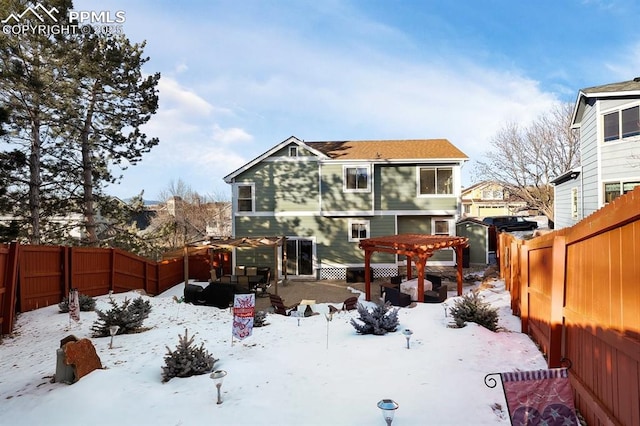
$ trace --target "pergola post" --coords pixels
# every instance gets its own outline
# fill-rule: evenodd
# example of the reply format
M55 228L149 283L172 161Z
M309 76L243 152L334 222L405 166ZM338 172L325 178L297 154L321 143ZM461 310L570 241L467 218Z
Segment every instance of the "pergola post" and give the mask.
M417 259L416 264L417 272L418 276L417 289L417 294L418 302L424 303L424 284L426 264L428 257L430 257L429 253L425 254L420 254Z
M460 296L462 295L463 281L463 246L459 244L456 248L457 270L457 295Z
M371 285L370 262L372 251L368 249L365 249L365 289L366 301L371 301Z
M412 260L410 255L407 255L407 280L411 280L412 278Z

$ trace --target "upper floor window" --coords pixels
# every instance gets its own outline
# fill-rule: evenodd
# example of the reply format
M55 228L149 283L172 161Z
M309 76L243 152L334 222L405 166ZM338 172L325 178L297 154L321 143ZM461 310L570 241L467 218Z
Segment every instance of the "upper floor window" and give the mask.
M241 212L254 212L254 198L255 190L253 184L241 184L237 186L237 210Z
M503 191L499 190L483 190L482 193L482 199L485 200L502 200L503 198Z
M363 239L369 238L369 220L349 220L349 242L357 242Z
M636 186L640 186L639 180L634 182L612 182L604 184L604 202L608 203L612 201L616 198L628 192L633 190Z
M365 166L344 166L344 191L369 191L370 185L369 168Z
M419 195L445 194L449 195L453 194L453 171L451 167L421 167L419 170Z
M296 146L290 146L289 149L289 156L292 157L297 157L298 155L298 147Z
M640 135L640 106L636 106L611 112L604 115L604 142L613 141L637 135Z

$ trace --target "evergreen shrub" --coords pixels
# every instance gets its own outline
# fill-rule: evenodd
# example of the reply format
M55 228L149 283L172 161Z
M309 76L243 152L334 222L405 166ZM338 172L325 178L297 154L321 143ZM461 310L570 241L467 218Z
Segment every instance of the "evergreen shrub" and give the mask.
M357 310L360 316L357 321L352 318L350 322L359 334L366 334L383 335L389 332L396 331L398 324L398 308L392 309L390 304L388 302L383 305L377 305L371 312L362 304L357 304Z
M217 361L204 347L202 342L199 347L192 346L195 337L188 338L188 331L186 328L183 336L179 335L179 342L175 350L171 351L167 346L167 353L164 359L166 364L162 367L162 381L166 382L175 377L189 377L195 375L200 375L208 373L212 371L214 365Z
M465 326L467 322L474 322L492 331L497 331L498 327L498 310L482 299L477 292L470 292L454 302L454 306L450 308L450 312L455 322L456 327L461 328Z
M82 294L78 295L80 311L93 311L95 308L96 302L95 298ZM58 305L60 313L69 313L69 300L67 295Z
M111 296L109 302L111 305L111 309L105 312L95 309L98 317L92 327L93 337L103 337L111 335L109 329L112 326L119 326L117 334L124 334L133 333L141 331L143 322L148 316L151 311L151 305L149 301L145 301L141 296L133 300L126 299L119 305Z

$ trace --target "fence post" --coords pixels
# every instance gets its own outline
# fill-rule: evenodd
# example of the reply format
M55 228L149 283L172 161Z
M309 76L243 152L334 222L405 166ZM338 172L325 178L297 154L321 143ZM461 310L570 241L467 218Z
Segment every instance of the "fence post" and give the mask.
M4 306L2 306L2 317L0 335L11 334L15 317L17 288L18 284L19 250L19 243L13 242L9 245L3 286L5 290L4 299Z
M519 303L512 303L512 310L515 315L520 315L521 323L521 332L529 335L529 326L528 324L529 312L529 248L526 244L521 247L519 259L521 275L520 276L520 292Z
M564 294L566 270L566 237L562 236L556 236L553 241L552 254L552 277L551 288L550 327L548 364L549 368L556 368L561 367L562 351L562 339L564 320L563 314L564 302Z

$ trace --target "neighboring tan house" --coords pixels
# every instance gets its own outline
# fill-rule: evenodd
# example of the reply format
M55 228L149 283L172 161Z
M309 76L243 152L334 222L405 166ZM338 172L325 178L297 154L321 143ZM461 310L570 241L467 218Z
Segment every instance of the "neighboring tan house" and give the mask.
M591 214L619 196L630 191L640 184L640 77L633 80L588 88L579 91L572 120L572 128L580 130L581 167L570 171L552 181L555 185L555 229L571 226Z
M462 190L461 199L463 210L463 217L480 217L495 216L514 215L526 208L526 203L512 200L508 191L503 188L498 182L482 181Z
M460 214L461 165L469 158L446 139L306 142L292 136L224 178L232 187L232 224L234 238L253 236L286 236L286 246L277 255L287 259L286 268L289 275L327 279L344 279L348 267L363 267L365 254L358 246L359 240L371 237L408 233L455 235L455 223ZM377 253L371 259L375 277L397 275L398 265L406 265L406 258L397 258L395 254ZM274 249L236 249L235 264L273 265ZM454 253L450 250L439 250L429 261L430 265L454 265Z

